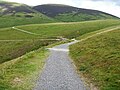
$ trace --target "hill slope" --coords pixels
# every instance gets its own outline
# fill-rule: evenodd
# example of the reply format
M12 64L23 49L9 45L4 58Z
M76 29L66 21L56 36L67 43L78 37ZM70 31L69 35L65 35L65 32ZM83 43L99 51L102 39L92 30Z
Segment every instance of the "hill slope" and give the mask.
M38 23L53 22L55 21L53 19L48 17L37 11L31 8L31 7L24 4L15 3L11 2L0 2L0 21L3 23L0 23L0 28L5 27L7 27L19 25L29 24Z
M117 17L103 12L95 10L86 9L78 8L70 6L57 4L47 4L43 5L39 5L32 8L50 17L52 17L61 21L67 21L65 22L74 21L83 21L90 20L105 19L114 19L112 18L116 19Z
M75 44L70 47L70 54L72 57L76 66L77 66L78 71L80 71L83 76L88 79L86 81L90 83L90 84L92 83L100 90L119 90L120 86L119 80L120 80L119 74L120 70L120 29L115 29L115 30L105 33L99 34L90 38L87 39L81 42Z
M120 25L120 20L98 20L94 21L90 21L82 22L76 23L78 22L70 23L63 23L45 24L38 24L26 25L18 26L14 28L8 28L0 29L0 63L2 63L8 61L12 59L20 56L32 50L34 50L47 45L51 43L53 43L57 41L55 40L45 40L47 39L51 39L63 37L71 39L71 38L75 38L86 34L91 32L100 30L101 29L116 26ZM35 35L27 33L26 32L29 32L37 34L38 35ZM21 29L25 31L25 32L19 30L14 29L16 28Z
M0 2L0 14L5 15L5 14L9 14L13 15L19 12L30 13L35 13L35 10L31 9L31 7L27 6L28 5L18 3L10 2Z

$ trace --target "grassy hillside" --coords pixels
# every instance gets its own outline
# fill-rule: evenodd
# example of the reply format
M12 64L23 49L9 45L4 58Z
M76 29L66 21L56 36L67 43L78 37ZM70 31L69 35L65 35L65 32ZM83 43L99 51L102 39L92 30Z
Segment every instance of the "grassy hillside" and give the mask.
M119 19L115 16L111 15L110 14L95 10L86 9L74 7L65 5L57 4L47 4L43 5L39 5L32 8L48 16L56 19L60 21L69 22L84 21L93 20L108 19Z
M112 15L98 11L85 9L77 8L69 6L63 5L45 5L33 7L33 8L24 4L17 3L11 2L1 2L0 0L0 21L3 23L0 23L0 28L4 28L7 27L23 25L30 24L36 24L45 23L58 22L62 21L67 22L86 21L91 20L110 19L118 19L118 18Z
M35 13L36 11L31 8L31 7L24 4L19 3L11 2L0 1L0 15L4 15L9 14L13 15L19 12L30 13Z
M62 43L66 41L60 42L54 39L62 38L66 38L70 39L74 38L81 39L81 36L83 36L82 38L93 33L94 31L98 31L102 29L108 28L112 28L120 25L120 20L116 17L112 15L102 12L94 10L82 9L64 5L45 5L33 7L33 8L24 4L15 3L11 2L0 2L0 22L1 20L0 27L0 90L32 90L33 85L39 73L42 69L45 62L44 61L48 54L44 47L46 46L50 47L60 43ZM120 81L119 80L120 65L119 61L120 55L119 57L120 51L120 30L117 30L97 36L77 44L70 46L70 53L72 57L75 61L75 63L78 68L78 70L82 72L82 74L92 82L96 82L94 84L102 90L116 90L120 88L119 85ZM68 23L54 23L59 21L70 22ZM75 22L77 21L86 21L84 22ZM93 21L87 21L89 20L95 20ZM59 42L57 43L55 44L55 42ZM107 20L100 20L105 19ZM39 9L42 8L42 12L41 9Z
M55 22L53 19L49 18L46 16L39 14L29 14L33 17L28 18L24 16L26 15L22 16L20 16L20 17L8 15L4 16L0 16L0 21L3 23L0 23L0 28L4 28L14 26L23 25L30 24L34 24L47 23Z
M32 35L19 31L16 30L12 28L8 28L0 29L0 40L5 40L12 39L10 40L19 39L33 39L48 38L58 37L58 36L60 37L73 38L80 36L87 33L102 29L103 28L104 28L116 25L120 25L120 21L118 20L97 20L95 21L81 22L75 23L77 22L71 23L61 23L45 24L39 24L25 25L16 27L16 28L23 29L23 30L38 34L39 35Z
M53 40L52 41L50 40L29 40L27 41L0 41L0 63L2 63L13 59L21 56L31 51L36 50L43 47L53 43L57 41Z
M45 60L48 55L48 52L47 51L43 49L39 49L39 50L32 52L21 57L13 60L11 61L5 62L7 63L0 64L0 90L32 90L32 87L33 89L35 83L36 83L37 78L42 70L43 66L44 66Z
M84 13L80 13L72 12L73 13L68 13L60 14L56 16L55 15L55 19L66 22L70 22L83 21L95 20L108 19L114 19L114 17L104 14L100 13L99 15L93 15Z
M0 53L0 63L11 60L12 59L20 56L32 50L34 50L52 43L57 42L54 40L40 40L41 38L44 39L50 39L63 37L68 38L75 38L81 35L101 29L112 26L120 25L120 21L118 20L100 20L96 21L83 22L77 23L62 23L44 24L37 24L29 25L19 26L15 28L25 29L24 30L38 34L39 35L32 35L24 32L18 31L12 28L8 28L0 29ZM8 41L5 41L6 40ZM9 41L10 40L12 41Z
M82 22L74 23L76 22L72 23L66 23L50 24L40 24L32 25L28 25L17 27L18 28L31 32L39 34L40 36L44 38L48 37L52 37L61 36L67 38L74 38L90 32L91 32L104 28L111 26L118 25L120 25L120 20L98 20L94 21ZM1 37L2 37L2 33L0 36ZM12 33L11 34L12 36Z
M8 27L12 26L21 25L29 24L33 24L37 23L35 24L50 22L55 22L53 19L48 17L44 15L39 12L36 12L38 11L32 9L31 7L24 4L15 3L11 2L1 2L0 0L0 21L3 23L0 23L0 28Z
M76 66L78 70L85 79L86 77L86 81L90 83L89 84L92 82L93 84L101 90L119 90L120 88L120 72L119 74L120 70L120 29L119 29L99 35L92 37L84 41L78 43L71 46L70 47L70 54L73 59Z

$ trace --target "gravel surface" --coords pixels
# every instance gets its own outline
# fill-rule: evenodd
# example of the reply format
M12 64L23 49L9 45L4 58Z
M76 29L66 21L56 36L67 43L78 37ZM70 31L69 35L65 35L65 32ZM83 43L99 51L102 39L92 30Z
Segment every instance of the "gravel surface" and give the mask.
M79 77L76 72L70 59L68 55L68 50L69 52L68 47L69 45L77 42L78 41L74 41L74 42L66 44L64 44L50 48L48 49L52 52L51 53L47 60L44 68L42 73L39 78L35 87L33 90L86 90L84 85Z

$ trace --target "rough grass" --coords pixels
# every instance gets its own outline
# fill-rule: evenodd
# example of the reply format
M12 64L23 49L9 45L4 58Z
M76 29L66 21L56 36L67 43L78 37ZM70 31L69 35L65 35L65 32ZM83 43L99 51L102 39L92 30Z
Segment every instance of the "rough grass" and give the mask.
M6 62L2 64L0 64L0 90L32 90L32 88L33 88L37 78L41 71L45 62L45 58L47 57L48 53L47 51L43 49L39 49L39 50L31 52L23 56L11 61Z
M120 88L120 30L116 30L114 31L108 32L101 35L96 36L88 39L86 41L80 42L71 46L70 47L70 54L73 59L76 66L78 70L84 78L87 78L87 80L90 84L92 82L93 84L101 90L119 90Z
M0 44L0 63L2 63L13 59L23 55L29 52L40 48L44 46L46 46L57 41L52 40L54 41L48 40L31 40L29 41L1 41Z

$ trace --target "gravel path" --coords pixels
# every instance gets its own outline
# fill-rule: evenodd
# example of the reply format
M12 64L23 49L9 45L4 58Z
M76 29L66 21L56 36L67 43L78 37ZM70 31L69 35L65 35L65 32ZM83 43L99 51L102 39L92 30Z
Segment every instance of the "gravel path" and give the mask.
M71 61L69 57L68 56L68 50L69 52L68 47L69 45L77 42L78 41L74 41L74 42L66 44L64 44L51 48L48 49L51 51L51 55L48 58L46 62L46 64L42 73L37 82L37 84L33 90L86 90L81 80L77 74L71 63Z

